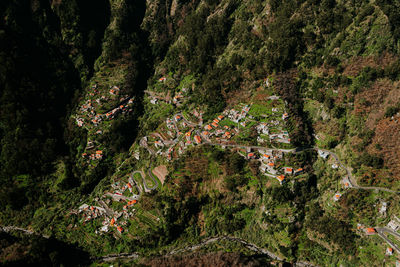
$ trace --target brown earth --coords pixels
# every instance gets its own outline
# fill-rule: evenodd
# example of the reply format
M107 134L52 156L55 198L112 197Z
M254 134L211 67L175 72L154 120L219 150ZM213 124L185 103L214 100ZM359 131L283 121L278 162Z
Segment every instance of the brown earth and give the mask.
M364 68L368 66L374 68L384 68L389 65L398 60L398 57L392 54L386 52L379 56L380 57L375 56L371 56L365 57L360 56L349 59L342 65L346 66L344 69L343 74L347 76L357 76L360 71Z
M158 179L159 179L162 184L164 184L165 178L168 174L169 173L166 166L165 165L161 165L153 169L153 171L152 171L154 175L156 175Z

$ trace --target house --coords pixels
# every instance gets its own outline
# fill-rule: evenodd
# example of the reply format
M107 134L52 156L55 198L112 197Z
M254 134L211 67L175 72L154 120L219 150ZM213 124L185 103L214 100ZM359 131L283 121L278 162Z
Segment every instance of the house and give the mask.
M214 119L213 122L218 124L219 122L219 120L218 119Z
M382 205L379 211L379 213L384 214L386 213L387 209L387 202L382 202Z
M151 104L157 104L158 99L154 98L153 97L150 101Z
M294 174L296 175L300 174L304 171L303 168L297 168L299 169L295 170Z
M210 125L206 125L205 128L205 130L211 130L212 128Z
M280 175L276 177L277 179L280 183L282 185L285 180L285 176L284 175Z
M269 160L270 160L271 156L267 154L263 154L262 159L262 160L266 160L264 161Z
M197 135L196 136L195 134L194 139L197 144L201 144L201 137Z
M161 77L161 79L160 77L158 81L161 82L165 82L166 81L166 77Z
M338 201L340 199L341 195L340 193L337 193L335 194L333 199L335 200L333 201Z
M229 139L231 138L231 133L229 132L225 132L223 136L224 137L225 137Z
M110 224L112 227L115 223L115 219L113 217L110 222Z
M84 159L87 155L87 153L83 153L82 156Z
M123 228L121 226L117 226L117 230L121 233L123 232Z
M288 114L289 113L285 113L282 115L282 119L285 120L289 117Z
M284 168L284 173L287 174L291 174L289 175L293 174L293 168L287 167Z
M215 122L214 121L211 125L216 128L218 127L218 124Z
M396 231L400 230L400 224L398 220L394 219L393 219L386 225L394 231Z
M274 167L276 165L272 162L269 162L267 165L267 169L269 173L273 174L277 174L275 173L277 172Z
M217 118L220 120L222 120L224 117L225 116L219 115Z
M182 118L180 115L176 115L175 118L176 123L177 122L181 120Z
M209 134L209 132L208 131L204 131L202 132L203 136L208 136Z
M371 235L376 234L376 230L373 228L367 228L366 227L365 232L367 235Z
M248 159L255 159L256 157L255 153L248 153L247 156Z
M389 247L386 249L386 255L390 255L388 256L393 255L393 248Z
M329 152L324 151L322 150L318 150L318 152L319 156L323 158L323 159L327 159L329 156Z
M154 142L155 146L158 148L163 148L164 146L163 142L158 140Z
M187 140L189 141L191 136L191 131L189 131L185 133L186 139Z
M99 151L96 151L96 156L95 154L96 159L102 159L103 155L103 152L101 150L97 150Z
M339 166L336 164L332 164L332 166L331 166L333 169L337 169Z

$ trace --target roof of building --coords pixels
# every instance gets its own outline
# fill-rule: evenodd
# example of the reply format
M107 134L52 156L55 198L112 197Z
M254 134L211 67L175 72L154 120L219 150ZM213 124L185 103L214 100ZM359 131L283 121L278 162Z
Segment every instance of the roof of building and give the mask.
M285 176L284 175L280 175L276 177L278 178L277 179L282 182L285 178Z

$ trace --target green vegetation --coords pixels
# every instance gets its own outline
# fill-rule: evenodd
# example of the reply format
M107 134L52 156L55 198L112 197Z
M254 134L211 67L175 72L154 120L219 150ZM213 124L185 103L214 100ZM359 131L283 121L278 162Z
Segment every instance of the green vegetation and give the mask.
M204 238L226 235L242 238L274 253L289 262L308 261L320 265L365 266L383 264L385 247L378 237L366 237L355 229L358 223L368 227L383 226L400 211L398 195L387 192L347 188L343 183L348 174L344 167L332 168L337 163L332 155L325 159L317 158L315 146L335 152L359 185L381 187L396 191L400 189L398 161L400 155L398 122L400 109L398 87L400 76L399 50L400 30L400 5L394 0L363 1L213 0L176 1L140 0L37 1L5 0L0 5L0 14L4 24L0 32L0 217L2 225L15 225L48 235L50 239L3 234L1 264L12 265L88 265L91 257L122 252L139 252L142 258L158 255L199 242ZM132 171L144 171L146 178L137 173L132 177L142 190L144 179L149 188L155 184L147 172L149 167L157 169L158 183L166 176L162 186L144 193L134 187L121 193L126 200L137 193L139 199L128 208L125 200L113 200L104 194L118 192L115 181L124 187ZM202 134L204 127L224 111L236 110L240 113L244 105L251 106L248 115L235 124L227 115L211 131L210 143L196 144L194 136ZM87 219L95 211L77 211L82 204L100 207L104 203L111 209L122 214L116 223L124 228L121 234L114 225L107 231L99 231L114 214ZM302 168L300 173L286 175L282 185L275 177L262 174L268 160L247 159L250 152L257 158L272 149L277 175L285 174L283 167ZM199 249L203 253L219 250L259 257L239 245L226 241ZM377 211L382 201L390 202L386 216ZM297 148L296 153L283 153L281 160L277 149ZM243 146L265 146L265 152ZM174 119L177 113L184 114L185 120ZM114 85L121 89L117 93L109 91ZM341 194L340 200L332 200L336 192ZM233 134L233 138L223 136L226 132Z

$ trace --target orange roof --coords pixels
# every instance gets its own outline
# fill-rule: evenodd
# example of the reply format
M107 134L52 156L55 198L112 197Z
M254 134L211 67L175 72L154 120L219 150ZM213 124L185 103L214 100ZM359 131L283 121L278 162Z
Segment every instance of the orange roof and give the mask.
M190 130L188 133L187 131L185 135L187 136L190 136L191 134Z
M376 232L374 228L368 228L366 229L367 233L375 233Z
M349 183L347 182L346 181L345 186L349 186Z
M137 200L131 200L133 201L129 201L128 204L129 205L136 204L137 202Z
M211 130L213 128L209 125L207 125L206 128L207 130Z
M296 170L297 172L302 171L303 171L303 168L300 168Z
M123 230L124 229L120 226L118 226L117 229L121 234Z
M218 123L219 123L219 120L218 119L214 119L213 122Z
M268 158L270 158L270 155L264 154L263 153L263 157Z
M277 176L277 179L282 182L284 180L285 176L283 175L279 175L281 176Z
M201 141L201 140L200 136L196 135L194 138L197 143L200 143Z
M389 247L388 248L387 247L388 251L393 252L393 248Z
M273 162L269 162L268 165L269 166L274 166L274 163Z
M220 115L218 117L219 121L220 120L224 118L224 116Z
M130 188L132 188L132 185L129 183L126 185Z
M292 168L288 167L284 169L288 172L292 172L294 170Z
M254 156L254 153L249 153L248 156L250 157Z
M340 195L338 194L335 195L336 198L340 198Z
M217 127L218 127L218 124L214 122L213 121L212 126Z
M113 217L110 223L111 226L113 226L115 222L115 219Z
M96 151L96 154L102 154L102 152L103 151L100 150Z
M225 125L224 127L225 129L229 129L229 126Z
M210 133L207 131L203 131L203 135L208 135Z

